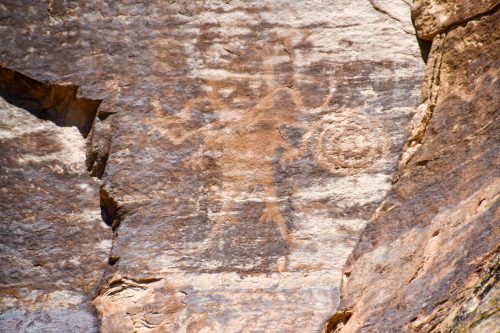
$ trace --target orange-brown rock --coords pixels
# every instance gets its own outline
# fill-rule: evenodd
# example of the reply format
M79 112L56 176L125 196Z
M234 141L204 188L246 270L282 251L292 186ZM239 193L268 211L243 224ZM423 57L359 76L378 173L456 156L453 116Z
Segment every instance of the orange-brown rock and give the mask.
M495 11L499 4L497 0L462 0L458 1L428 0L414 0L412 6L412 16L415 26L416 31L419 37L426 40L432 40L437 34L442 33L456 25L465 24L470 20L486 13Z
M341 312L329 322L326 332L497 332L500 324L498 301L500 296L498 287L500 230L499 191L500 187L499 148L499 115L500 106L498 72L500 60L500 14L497 10L474 18L465 23L458 19L460 24L434 38L428 63L420 105L409 129L402 157L391 189L368 225L344 268L341 297ZM480 0L474 10L482 11ZM423 11L434 11L434 7L426 7ZM451 16L460 17L460 11Z

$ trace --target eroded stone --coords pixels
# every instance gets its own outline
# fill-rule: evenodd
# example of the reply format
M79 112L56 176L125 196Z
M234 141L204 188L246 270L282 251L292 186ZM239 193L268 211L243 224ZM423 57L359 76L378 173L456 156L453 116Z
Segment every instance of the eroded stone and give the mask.
M498 264L500 232L498 207L500 179L498 164L498 112L500 105L498 94L499 30L500 14L497 10L435 37L428 64L421 105L410 127L401 163L396 173L395 183L372 219L344 269L342 288L342 309L353 313L344 326L332 327L330 332L377 332L386 331L411 332L493 332L500 323L496 306L498 296Z

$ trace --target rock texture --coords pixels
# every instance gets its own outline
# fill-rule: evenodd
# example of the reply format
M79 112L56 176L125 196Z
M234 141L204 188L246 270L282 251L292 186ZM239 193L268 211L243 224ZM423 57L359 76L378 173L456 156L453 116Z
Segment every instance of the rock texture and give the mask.
M414 0L412 6L412 15L417 33L419 37L425 40L432 40L437 34L442 33L451 28L457 25L463 24L472 19L486 13L495 11L498 6L498 1L494 0L472 0L454 1L432 0Z
M419 34L423 36L441 32L433 20L428 21L428 14L440 10L450 28L434 37L428 63L420 105L409 129L401 160L391 189L368 225L344 268L340 311L330 321L326 332L496 332L500 326L498 277L499 273L500 216L499 205L500 174L498 149L500 132L498 111L500 107L498 72L500 41L500 14L497 9L463 22L475 14L483 12L490 2L480 1L469 4L473 9L465 14L466 2L449 2L440 7L431 6L428 2L417 3L414 16Z
M6 1L0 3L0 64L42 82L73 87L71 100L101 100L92 129L75 123L55 121L57 125L77 125L86 137L86 161L82 161L82 139L73 128L60 128L4 103L3 108L12 114L23 114L28 122L50 126L52 133L73 133L71 146L61 137L61 149L72 148L75 155L66 188L57 189L56 180L43 180L52 172L36 166L36 182L61 192L43 194L57 208L50 208L34 197L27 200L29 167L18 166L20 183L4 187L23 199L5 199L4 227L25 225L15 218L19 206L27 205L36 223L49 213L58 221L57 236L46 240L49 230L40 230L33 241L39 250L52 245L82 251L88 263L80 260L81 271L66 275L63 269L43 277L43 283L61 280L57 288L70 284L93 299L102 332L316 332L337 308L341 269L366 222L386 194L403 142L403 131L414 114L424 70L411 22L409 3L403 0L199 1ZM89 320L62 313L55 316L42 311L54 321L45 325L26 312L30 305L13 302L2 303L2 322L21 331L37 331L27 323L33 321L40 331L68 331L68 321L79 327ZM107 223L113 231L113 245L102 283L93 291L108 243L110 230L102 230ZM40 282L27 264L18 264L19 280L38 290ZM36 142L27 126L9 120L9 128ZM12 298L24 287L3 280L5 296ZM2 236L4 247L17 251L9 242L34 238L26 232L17 237ZM56 116L71 109L71 104L55 107ZM23 252L7 255L7 259L30 257ZM84 208L90 206L83 216L67 214ZM70 298L65 296L62 308L72 308ZM10 164L22 153L12 150ZM82 170L83 162L94 179L87 177ZM89 282L87 290L72 280ZM102 222L97 221L99 203L102 208ZM7 276L12 264L2 266ZM90 324L79 331L93 331ZM50 283L44 293L54 292ZM70 257L70 249L60 252ZM81 227L75 235L73 225ZM5 181L16 182L12 175Z
M85 165L85 141L77 127L61 127L48 120L42 120L37 117L50 118L59 124L76 123L86 127L85 117L81 117L83 110L89 111L92 118L99 102L75 98L75 87L51 86L30 79L18 73L0 67L0 216L0 332L95 332L99 324L90 303L106 268L111 244L109 227L102 222L98 190L100 184L88 175Z

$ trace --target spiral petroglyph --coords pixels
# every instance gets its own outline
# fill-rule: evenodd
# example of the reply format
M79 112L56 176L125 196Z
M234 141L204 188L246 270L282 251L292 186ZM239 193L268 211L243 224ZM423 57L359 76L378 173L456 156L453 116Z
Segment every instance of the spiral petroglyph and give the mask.
M369 171L378 165L386 154L389 146L389 140L379 125L368 119L364 115L357 113L351 114L332 114L322 119L312 132L313 141L312 145L313 155L316 163L322 167L336 174L346 175L363 171Z

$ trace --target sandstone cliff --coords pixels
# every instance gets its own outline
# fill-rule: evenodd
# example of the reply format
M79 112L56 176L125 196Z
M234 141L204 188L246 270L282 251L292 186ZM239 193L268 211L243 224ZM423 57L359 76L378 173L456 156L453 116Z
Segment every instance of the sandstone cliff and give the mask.
M0 168L0 328L6 332L310 332L341 329L356 331L428 330L431 325L492 327L496 303L494 245L498 240L495 155L498 46L496 7L492 1L463 2L419 1L412 6L421 48L414 33L409 1L402 0L128 1L5 0L0 3ZM375 214L344 270L341 311L337 315L342 268L369 219ZM433 39L421 101L417 109L429 43ZM411 292L406 289L406 274L411 280ZM475 317L487 318L477 326ZM372 295L383 290L383 299Z
M401 160L394 178L394 184L365 230L344 270L340 311L332 317L326 332L497 332L500 326L498 281L499 275L500 214L499 207L499 123L498 111L500 107L498 73L500 41L500 15L496 1L459 2L415 1L413 5L413 16L419 36L432 42L420 104L409 129Z

